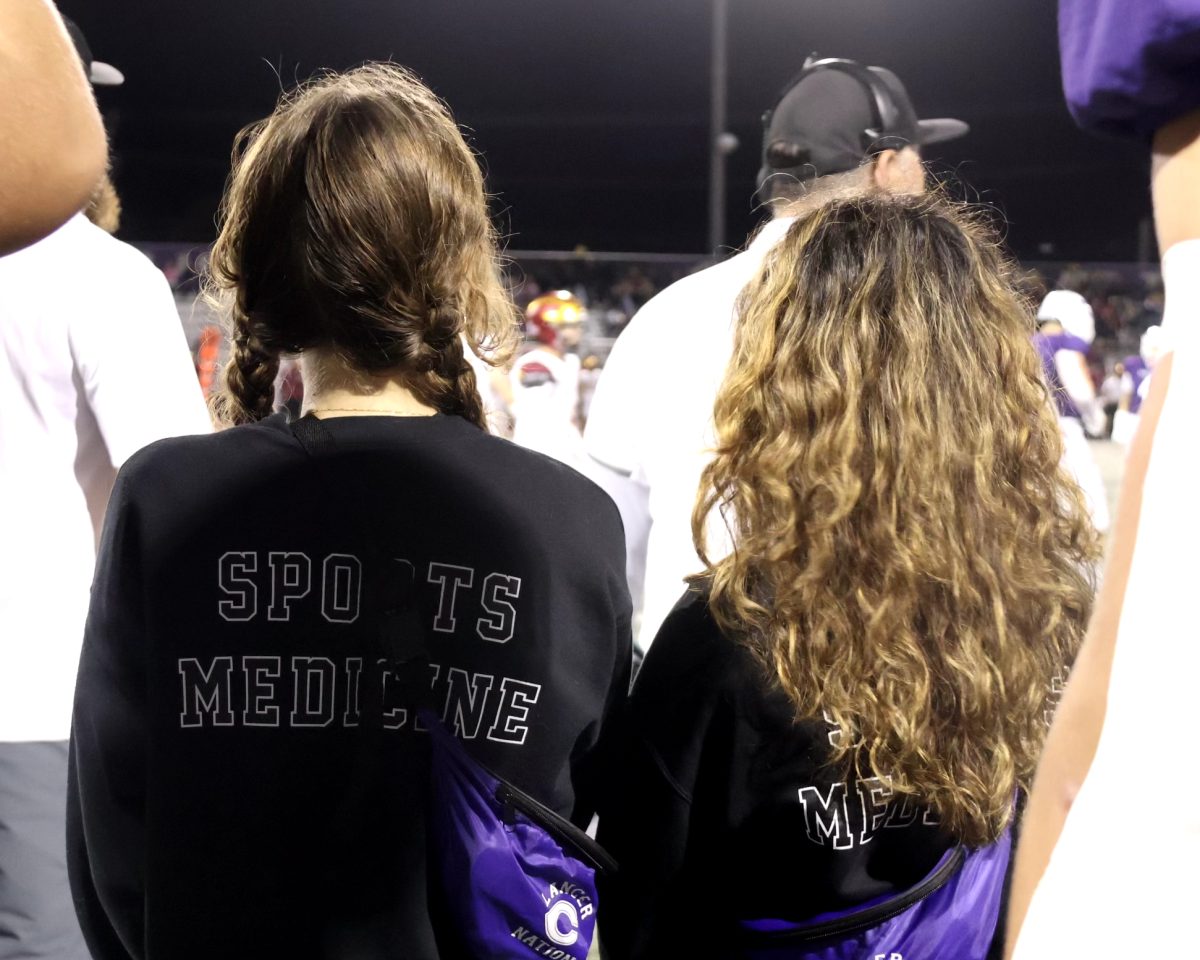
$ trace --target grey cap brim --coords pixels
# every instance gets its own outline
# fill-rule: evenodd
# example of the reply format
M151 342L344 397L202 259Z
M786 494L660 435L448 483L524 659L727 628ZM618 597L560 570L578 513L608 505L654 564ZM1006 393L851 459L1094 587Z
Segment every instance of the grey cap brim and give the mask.
M940 118L918 120L918 143L927 144L945 141L958 138L967 134L970 129L968 124L956 119Z
M93 85L118 86L124 83L124 76L121 71L109 64L99 61L92 61L89 77L90 81Z

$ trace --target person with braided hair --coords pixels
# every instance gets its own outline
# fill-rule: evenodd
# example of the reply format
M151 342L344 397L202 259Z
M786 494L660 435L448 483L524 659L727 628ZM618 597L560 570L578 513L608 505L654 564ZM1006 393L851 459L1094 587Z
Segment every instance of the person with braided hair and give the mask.
M239 138L207 284L230 318L231 352L213 407L226 429L209 437L164 441L131 458L118 478L103 538L76 690L68 844L72 882L84 932L95 958L438 958L464 955L437 887L438 860L427 857L428 733L415 711L432 708L473 757L551 811L585 825L592 812L601 731L628 688L632 643L619 512L600 488L565 466L489 434L468 353L502 364L516 345L517 312L504 290L479 164L444 104L413 74L395 65L370 65L303 85ZM304 381L303 418L273 411L273 384L283 356L298 358ZM412 575L415 622L397 632L382 601L395 574L396 560ZM384 653L415 634L429 641L416 680Z

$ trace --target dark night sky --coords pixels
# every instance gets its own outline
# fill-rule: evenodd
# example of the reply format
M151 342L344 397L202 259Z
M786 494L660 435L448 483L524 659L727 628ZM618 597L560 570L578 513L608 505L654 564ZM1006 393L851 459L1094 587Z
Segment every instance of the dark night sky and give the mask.
M124 70L126 86L98 92L113 134L127 240L208 241L235 131L270 111L280 87L321 67L345 68L367 59L392 58L417 70L472 131L513 248L700 252L706 246L709 18L706 0L173 0L61 0L60 7L86 31L96 56ZM1134 259L1140 222L1148 215L1144 150L1088 137L1072 127L1059 88L1053 0L731 0L729 59L730 127L743 143L728 165L728 242L738 244L753 224L751 196L758 158L759 116L810 51L889 66L903 78L921 116L959 116L974 127L969 138L930 148L936 170L957 172L971 195L1000 207L1009 219L1009 242L1021 257L1051 259Z

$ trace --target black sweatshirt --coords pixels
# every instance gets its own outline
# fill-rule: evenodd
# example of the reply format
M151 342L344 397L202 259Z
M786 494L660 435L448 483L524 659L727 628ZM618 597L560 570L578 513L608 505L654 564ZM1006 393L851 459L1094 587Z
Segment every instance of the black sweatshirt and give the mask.
M631 648L623 537L616 507L596 486L563 465L485 434L457 417L352 417L322 421L336 441L323 470L315 469L281 415L212 436L162 441L132 457L118 476L103 534L76 691L68 836L72 884L86 937L95 957L161 960L264 958L428 958L455 954L430 917L425 861L428 742L397 679L378 666L379 640L366 598L381 550L413 564L426 614L433 699L476 758L552 809L585 824L593 804L591 782L601 723L627 689Z
M892 797L881 781L857 778L828 765L829 747L837 729L820 720L795 724L793 706L746 649L722 635L700 593L689 592L665 621L639 672L629 705L609 747L622 762L607 782L601 806L599 840L620 863L619 875L601 888L603 941L614 957L629 960L645 957L721 957L734 953L725 941L739 920L803 920L910 888L926 875L952 843L930 813L908 799Z

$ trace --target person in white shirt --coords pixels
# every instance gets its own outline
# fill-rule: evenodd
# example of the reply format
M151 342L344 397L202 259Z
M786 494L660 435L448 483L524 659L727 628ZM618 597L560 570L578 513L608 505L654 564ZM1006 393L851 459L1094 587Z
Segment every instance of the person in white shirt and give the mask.
M1167 342L1161 325L1150 325L1140 338L1139 353L1126 358L1119 384L1118 408L1114 416L1113 440L1126 446L1131 443L1140 421L1140 411L1149 391L1152 373L1159 360L1171 348Z
M1088 368L1086 356L1095 337L1094 313L1090 304L1080 293L1066 290L1053 290L1045 296L1037 312L1039 327L1032 340L1041 360L1051 402L1058 416L1064 448L1062 465L1083 490L1096 531L1107 532L1109 525L1107 494L1102 474L1089 446L1088 436L1100 436L1104 429L1104 413Z
M59 960L88 957L74 913L66 874L64 824L72 698L100 525L117 468L142 446L164 437L212 430L169 285L144 255L107 234L78 213L50 236L0 259L0 611L0 958L54 957Z
M756 273L769 249L784 236L795 215L807 202L874 191L917 194L926 188L919 146L964 135L968 125L957 120L919 120L900 80L888 70L840 59L810 60L764 117L763 165L759 173L759 194L774 214L742 253L673 284L645 304L618 338L597 386L584 436L587 453L601 468L588 473L609 491L623 512L631 572L641 567L633 558L644 550L644 584L630 581L631 594L643 598L637 645L644 651L684 590L684 577L703 569L692 545L690 522L701 474L713 448L712 410L732 349L735 306L742 289ZM719 560L722 525L710 518L709 551Z
M519 356L510 373L511 394L510 409L514 421L512 439L519 445L545 454L576 468L582 467L583 449L579 425L580 403L580 358L576 352L582 334L585 311L582 303L569 291L559 290L535 298L526 308L527 331L535 343Z

